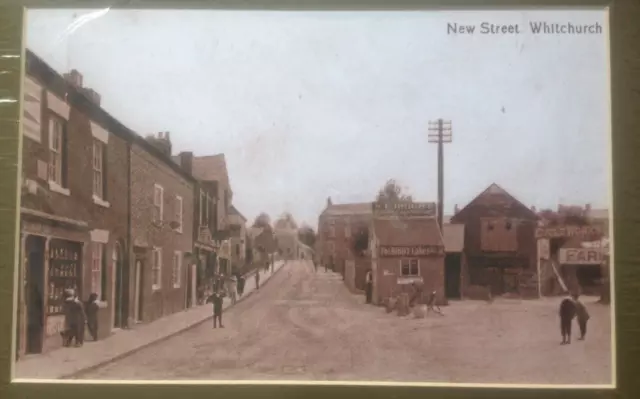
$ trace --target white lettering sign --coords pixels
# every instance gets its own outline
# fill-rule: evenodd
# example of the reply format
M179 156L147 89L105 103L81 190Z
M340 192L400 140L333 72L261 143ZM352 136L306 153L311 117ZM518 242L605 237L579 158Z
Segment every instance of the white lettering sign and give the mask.
M397 282L397 284L402 285L404 285L416 283L421 283L423 282L423 278L419 276L414 276L416 277L398 277Z
M599 265L603 263L603 254L601 249L597 248L590 249L582 248L560 248L558 256L560 264L583 265Z

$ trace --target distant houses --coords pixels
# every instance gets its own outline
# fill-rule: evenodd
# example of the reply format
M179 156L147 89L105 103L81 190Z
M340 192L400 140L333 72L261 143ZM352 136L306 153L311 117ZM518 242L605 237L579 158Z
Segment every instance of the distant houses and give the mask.
M244 261L245 219L232 204L233 196L223 154L206 157L195 157L188 151L173 156L170 133L163 132L143 137L130 130L101 107L99 94L83 85L82 75L76 70L62 76L33 53L27 50L24 92L23 167L21 202L21 234L18 306L18 354L42 353L61 345L60 332L63 327L62 300L65 289L74 289L83 301L95 293L102 304L99 315L99 337L106 337L116 329L134 328L137 323L145 323L196 305L201 302L215 272L229 272Z
M453 299L487 299L497 296L531 298L577 291L587 294L598 294L606 291L609 273L608 238L609 219L607 210L592 209L590 205L570 207L559 205L557 211L540 211L525 205L497 184L492 184L468 204L460 209L456 204L454 214L444 218L442 228L427 228L429 217L435 223L435 217L407 213L405 204L385 217L376 216L376 203L335 204L329 199L318 220L317 254L322 263L344 275L345 283L352 292L363 293L366 270L373 271L373 301L378 303L405 291L407 281L420 282L428 289L438 291L441 303ZM442 263L435 262L442 246ZM424 269L424 265L432 265L430 270ZM426 203L412 203L418 207Z

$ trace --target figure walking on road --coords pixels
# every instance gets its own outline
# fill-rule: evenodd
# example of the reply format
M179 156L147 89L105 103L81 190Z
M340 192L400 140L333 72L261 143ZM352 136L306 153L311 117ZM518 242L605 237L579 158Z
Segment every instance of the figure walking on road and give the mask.
M225 290L230 298L232 304L235 304L237 299L237 280L232 276L228 276L225 280Z
M579 340L584 340L586 335L587 329L587 323L590 318L589 314L585 306L579 299L579 294L574 294L573 298L575 306L576 315L580 331L580 335Z
M238 273L237 280L237 289L238 295L241 297L243 295L245 283L245 277L240 273Z
M372 302L372 288L373 284L372 277L372 271L368 270L365 278L366 288L365 286L366 294L366 303L369 304Z
M562 337L562 341L561 345L571 344L571 332L572 322L576 314L576 304L573 299L565 298L560 305L559 311L561 332Z
M258 290L260 286L260 271L258 270L256 270L255 275L255 286L256 290Z
M218 324L220 328L224 328L222 321L223 301L224 295L221 291L217 291L207 299L207 303L213 303L213 328L216 329Z

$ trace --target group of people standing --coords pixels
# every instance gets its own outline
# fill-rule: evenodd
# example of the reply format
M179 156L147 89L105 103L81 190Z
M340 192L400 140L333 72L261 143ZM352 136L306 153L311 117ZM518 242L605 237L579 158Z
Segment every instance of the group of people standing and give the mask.
M86 326L93 340L98 340L98 311L99 307L98 300L98 295L94 293L91 294L86 302L82 302L77 294L75 289L68 289L64 291L63 300L63 304L64 326L61 335L64 347L69 347L73 345L80 348L84 343L85 327Z

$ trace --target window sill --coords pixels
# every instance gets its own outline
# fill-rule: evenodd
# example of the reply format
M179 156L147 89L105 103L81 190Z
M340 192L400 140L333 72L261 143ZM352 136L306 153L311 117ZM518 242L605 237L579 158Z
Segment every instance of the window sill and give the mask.
M68 188L64 188L54 181L48 180L49 190L66 196L70 196L70 191Z
M175 289L179 289L180 288L180 284L173 284L173 288Z
M99 308L104 309L108 307L108 302L106 301L97 301L96 304L97 304Z
M161 288L161 286L157 285L153 284L155 285L152 285L152 290L155 291L159 291Z
M94 204L107 208L110 208L110 204L109 202L102 199L95 195L93 195L93 200Z
M181 229L174 229L174 232L178 234L183 234L183 230Z

